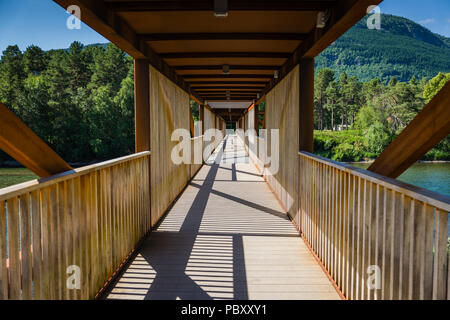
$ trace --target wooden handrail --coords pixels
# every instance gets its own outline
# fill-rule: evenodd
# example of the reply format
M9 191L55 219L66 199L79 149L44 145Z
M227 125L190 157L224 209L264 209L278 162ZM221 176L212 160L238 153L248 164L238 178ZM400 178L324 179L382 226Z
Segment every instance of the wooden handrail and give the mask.
M37 179L18 184L8 187L0 189L0 201L3 201L9 198L17 196L21 194L29 192L60 182L78 177L82 175L123 163L132 160L148 156L151 154L150 150L138 153L94 164L71 170L55 175L51 176L47 178Z
M448 252L450 198L446 196L370 172L305 152L299 152L299 210L297 219L303 239L307 242L344 295L349 299L422 299L450 299L450 282Z
M372 182L402 193L406 195L428 203L450 213L450 197L427 189L422 188L388 177L366 170L354 167L350 165L338 162L313 154L302 151L298 154L316 161L344 171Z
M119 268L140 241L151 230L150 199L150 151L140 153L65 172L45 179L32 181L0 190L0 299L92 299ZM77 272L81 276L78 288L75 280L75 288L68 285L68 272Z

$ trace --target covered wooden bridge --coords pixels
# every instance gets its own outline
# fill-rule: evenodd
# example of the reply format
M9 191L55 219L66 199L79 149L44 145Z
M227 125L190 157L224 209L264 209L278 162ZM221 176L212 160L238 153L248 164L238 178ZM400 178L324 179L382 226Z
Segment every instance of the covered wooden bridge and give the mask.
M63 7L80 6L82 20L135 59L135 112L136 154L74 170L7 109L0 104L0 147L43 178L0 190L0 240L0 299L426 299L449 299L448 221L450 198L397 181L397 177L450 132L450 83L446 85L367 171L313 155L314 58L367 14L369 6L378 4L381 0L308 0L298 1L202 0L194 1L54 0ZM173 152L178 153L181 143L171 139L175 129L186 129L191 135L184 142L192 151L187 161L173 161ZM200 129L197 136L190 108L190 98L199 104ZM263 100L266 106L263 112L258 107Z

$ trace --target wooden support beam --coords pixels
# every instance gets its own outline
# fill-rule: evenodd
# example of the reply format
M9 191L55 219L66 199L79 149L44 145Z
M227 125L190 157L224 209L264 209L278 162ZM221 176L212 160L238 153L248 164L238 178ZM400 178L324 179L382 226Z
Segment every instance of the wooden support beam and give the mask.
M230 65L230 70L277 70L281 68L281 66L259 65ZM176 70L222 70L223 66L224 65L184 65L180 66L174 66L175 71Z
M257 106L258 105L265 101L266 96L264 95L262 95L256 102Z
M218 91L212 91L214 90L208 91L199 90L198 89L197 94L201 96L204 95L224 95L226 94L226 90ZM255 96L257 95L258 91L230 91L230 93L231 95L236 94L247 94Z
M231 98L229 99L223 98L214 98L208 99L208 101L215 102L225 102L229 101L238 102L252 102L253 99L242 97L243 98L239 97L235 98Z
M205 131L204 124L204 119L205 121L204 115L204 111L205 105L199 105L199 119L201 122L201 128L200 133L203 137Z
M48 177L57 174L67 171L72 170L71 166L68 164L13 113L4 105L0 102L0 148L16 160L42 178Z
M158 33L156 34L141 34L140 37L145 41L166 41L189 40L303 40L309 35L302 33Z
M194 100L197 104L202 105L203 103L203 102L199 100L196 96L192 95L190 95L190 99ZM196 93L197 94L198 94L197 90Z
M189 104L189 111L190 125L190 129L191 137L194 137L195 135L195 129L194 120L191 107L190 106Z
M145 151L150 151L150 108L149 85L149 64L147 59L134 59L134 73L135 115L135 152L137 153Z
M194 85L204 84L208 85L209 84L235 84L250 85L254 84L255 85L261 85L263 86L269 82L267 81L262 81L264 80L260 81L190 81L190 84L194 87L196 86Z
M421 159L427 152L443 139L450 134L450 82L448 82L433 99L408 125L401 133L385 150L367 170L392 178L396 178L417 161Z
M289 58L292 54L289 52L171 52L169 53L160 53L159 56L164 59L178 59L189 58L187 59L196 58Z
M182 75L182 76L185 80L189 82L189 79L203 78L208 79L220 78L221 79L240 79L244 78L244 79L248 78L259 79L269 79L273 78L273 74L191 74L187 75Z
M331 10L330 17L323 29L315 28L310 32L308 37L300 44L279 70L279 75L278 79L273 79L264 91L264 93L267 93L288 74L295 66L299 64L301 59L305 57L310 58L314 58L329 46L367 14L367 8L372 5L377 5L383 0L338 0Z
M180 76L176 73L174 69L170 66L157 54L153 50L128 24L121 16L116 13L112 12L104 1L80 0L52 0L65 9L72 5L77 5L81 11L81 20L121 49L136 59L148 59L148 62L156 69L185 91L191 93L189 87Z
M237 90L241 89L252 90L258 90L259 93L264 87L264 83L259 84L261 85L251 86L205 86L195 85L191 85L191 88L195 88L196 91L200 91L204 89L223 90Z
M171 1L120 1L108 2L107 5L109 9L115 12L140 12L163 11L214 11L214 6L213 1L209 0L183 1L176 0ZM261 1L256 2L251 0L228 0L228 10L263 11L279 10L298 11L320 11L325 10L335 5L337 1L331 0L301 1L295 0L283 0Z
M258 130L259 128L259 120L258 113L259 105L255 104L254 117L254 128L256 132L257 137L259 134Z
M299 142L299 151L313 152L314 116L314 58L304 58L300 60L299 69Z

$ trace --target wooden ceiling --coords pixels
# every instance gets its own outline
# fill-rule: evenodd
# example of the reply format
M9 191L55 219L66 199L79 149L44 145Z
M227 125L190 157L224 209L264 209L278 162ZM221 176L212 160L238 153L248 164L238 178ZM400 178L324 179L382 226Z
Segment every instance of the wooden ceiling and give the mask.
M213 0L180 1L176 0L161 1L149 0L53 0L65 8L73 4L80 6L83 21L135 58L147 58L152 65L200 101L251 101L263 96L295 66L303 56L312 58L323 50L364 16L369 5L378 4L382 0L228 0L228 17L215 17L213 10ZM330 17L325 28L316 29L317 13L328 10ZM223 65L228 65L230 70L227 75L222 72ZM278 72L278 78L273 75Z

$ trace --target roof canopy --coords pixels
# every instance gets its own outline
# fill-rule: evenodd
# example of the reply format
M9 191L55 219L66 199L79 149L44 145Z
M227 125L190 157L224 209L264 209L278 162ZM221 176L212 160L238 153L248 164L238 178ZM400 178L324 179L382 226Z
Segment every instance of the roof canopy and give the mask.
M147 58L152 65L200 101L250 101L261 97L286 75L303 57L313 58L362 18L366 14L368 6L380 3L382 0L227 0L228 12L227 17L217 17L214 13L214 0L181 1L129 0L53 0L65 8L75 4L81 8L81 19L98 32L135 58ZM324 28L317 28L317 18L320 11L327 18Z

